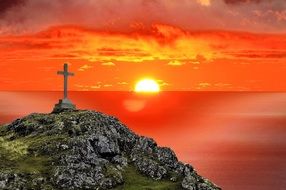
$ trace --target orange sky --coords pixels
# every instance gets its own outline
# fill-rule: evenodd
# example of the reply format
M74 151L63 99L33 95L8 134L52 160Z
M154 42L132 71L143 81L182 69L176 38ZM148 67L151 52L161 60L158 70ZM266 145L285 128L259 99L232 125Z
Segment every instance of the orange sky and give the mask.
M140 0L106 1L89 1L69 0L64 3L52 2L45 0L17 0L12 3L0 2L0 67L0 90L61 90L62 80L55 72L61 69L64 62L70 63L70 69L77 74L71 79L70 90L133 90L135 82L144 77L150 77L156 79L163 90L171 91L180 90L263 91L284 91L286 87L286 74L286 14L283 2L279 0L271 1L200 0L196 1L184 0L178 2L167 0Z

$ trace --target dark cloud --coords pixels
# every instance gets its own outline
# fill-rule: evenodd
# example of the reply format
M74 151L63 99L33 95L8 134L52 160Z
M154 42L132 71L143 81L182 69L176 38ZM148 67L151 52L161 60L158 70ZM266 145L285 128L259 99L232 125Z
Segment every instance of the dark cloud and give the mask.
M237 58L242 58L259 59L282 59L286 58L286 52L283 50L279 51L255 51L251 50L253 51L245 51L241 52L229 53L229 55L230 55Z
M26 33L37 32L53 26L62 25L78 25L100 30L116 32L128 32L131 30L139 29L143 30L155 24L166 24L189 30L234 30L256 32L266 32L273 33L286 31L286 7L285 0L211 0L210 4L202 3L206 0L179 0L181 1L168 0L71 0L0 0L0 35Z
M259 3L263 1L261 0L225 0L223 1L227 4L233 4L248 3Z
M22 5L25 3L25 0L0 0L0 15L4 15L7 11L14 7Z

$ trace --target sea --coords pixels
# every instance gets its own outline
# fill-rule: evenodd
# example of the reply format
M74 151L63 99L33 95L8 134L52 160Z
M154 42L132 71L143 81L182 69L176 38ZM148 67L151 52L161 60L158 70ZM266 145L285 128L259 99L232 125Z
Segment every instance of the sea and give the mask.
M180 160L193 166L199 174L209 179L226 190L286 190L286 93L280 92L162 92L155 94L143 94L132 92L75 92L69 92L69 97L78 109L96 110L117 117L133 131L139 135L151 137L161 146L172 148ZM62 92L48 92L44 91L38 92L15 92L1 91L0 96L0 123L4 125L16 119L32 113L50 113L54 106L62 96Z

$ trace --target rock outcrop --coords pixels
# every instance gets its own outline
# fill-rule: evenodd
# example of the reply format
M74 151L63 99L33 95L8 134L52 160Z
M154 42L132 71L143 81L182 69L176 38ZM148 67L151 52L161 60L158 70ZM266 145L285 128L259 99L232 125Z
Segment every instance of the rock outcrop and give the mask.
M21 119L16 120L10 124L0 128L0 189L23 190L33 189L38 190L69 189L73 190L88 189L171 189L204 190L216 190L221 189L209 181L198 175L191 165L180 162L173 151L169 148L163 147L159 147L153 139L136 135L116 118L94 111L65 111L60 113L44 114L32 114Z

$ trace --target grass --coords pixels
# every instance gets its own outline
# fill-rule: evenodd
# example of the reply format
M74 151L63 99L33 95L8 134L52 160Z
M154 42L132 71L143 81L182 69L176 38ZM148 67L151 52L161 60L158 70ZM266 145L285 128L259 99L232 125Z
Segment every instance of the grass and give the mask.
M46 157L40 156L28 156L24 158L20 160L18 160L15 164L15 168L13 169L17 172L21 173L38 174L43 174L48 173L49 163L50 159Z
M157 181L145 176L144 176L137 171L135 167L129 166L126 170L124 175L125 183L122 185L118 187L114 188L114 190L182 190L180 181L178 182L174 182L167 180L163 180Z
M57 136L48 136L26 137L18 138L10 141L11 134L0 137L0 171L12 171L16 173L39 174L43 174L43 175L47 174L50 170L50 163L51 159L47 156L36 154L36 155L28 151L30 150L37 150L41 146L45 145L48 146L47 144L56 141L65 139L65 137L56 135Z
M50 146L54 146L56 142L61 142L66 140L66 136L62 135L46 135L30 136L22 137L18 136L12 132L7 132L4 127L1 127L0 132L0 172L11 174L21 174L21 176L25 176L24 178L28 180L28 181L25 187L29 189L41 189L50 190L54 189L50 182L46 182L34 183L33 179L39 179L44 178L49 179L51 175L53 165L51 164L53 160L52 156L42 154L39 150L43 147L47 148Z
M4 138L5 137L0 137L0 147L4 152L9 153L6 155L9 155L9 159L14 160L22 156L27 154L27 151L28 145L23 143L22 141L18 140L10 141Z

